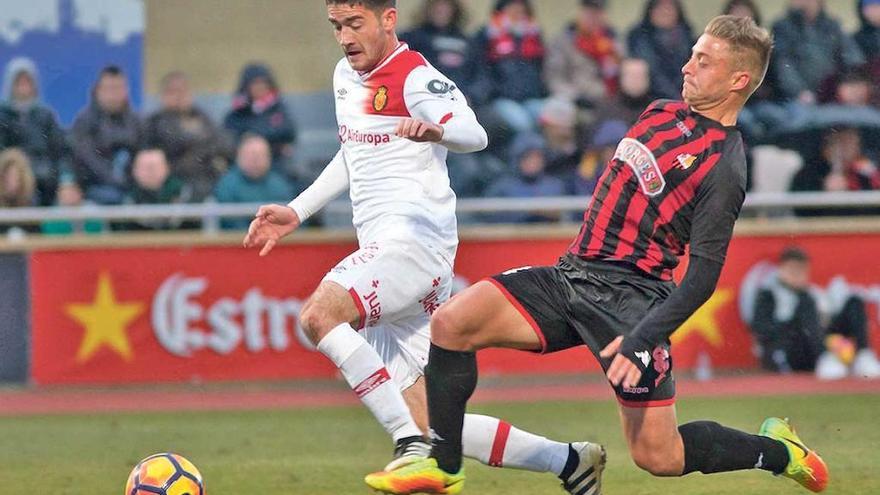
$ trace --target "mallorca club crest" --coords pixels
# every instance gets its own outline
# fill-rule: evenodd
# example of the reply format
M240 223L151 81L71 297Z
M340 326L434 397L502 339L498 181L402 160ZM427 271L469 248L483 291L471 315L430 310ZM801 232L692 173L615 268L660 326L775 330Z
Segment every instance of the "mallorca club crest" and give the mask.
M383 85L378 88L376 93L373 99L373 108L375 111L380 112L386 107L388 99L388 88Z

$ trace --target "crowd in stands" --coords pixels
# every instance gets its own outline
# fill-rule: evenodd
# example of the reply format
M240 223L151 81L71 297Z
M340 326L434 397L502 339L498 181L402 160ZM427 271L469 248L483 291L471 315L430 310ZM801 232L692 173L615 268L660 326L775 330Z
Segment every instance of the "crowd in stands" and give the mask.
M538 10L529 0L497 0L486 23L473 33L466 32L466 3L460 0L425 0L420 19L400 37L460 86L490 134L490 148L478 154L449 156L452 184L459 197L491 196L519 198L591 194L619 140L653 98L680 98L683 66L700 31L690 21L680 0L646 0L641 20L626 33L618 33L608 25L605 0L571 0L577 14L560 33L543 33ZM40 97L39 75L32 61L17 57L5 67L0 105L0 207L99 204L147 204L201 202L285 202L305 187L315 174L296 166L298 136L311 125L291 111L269 67L257 63L246 66L225 117L218 122L196 105L186 73L175 70L160 81L159 108L145 116L130 106L127 75L115 66L105 67L96 77L89 99L70 129L63 129ZM787 12L769 26L776 40L767 80L749 102L738 123L749 148L750 168L769 168L771 173L756 173L753 190L838 191L879 190L880 85L880 0L857 0L859 31L847 33L821 0L788 0ZM156 221L140 223L48 222L34 229L49 233L119 229L174 229L198 224ZM556 215L538 212L485 216L486 221L535 222L560 220ZM752 0L729 0L722 11L766 22ZM245 228L248 219L224 221L224 228ZM862 208L845 213L877 213L876 209Z

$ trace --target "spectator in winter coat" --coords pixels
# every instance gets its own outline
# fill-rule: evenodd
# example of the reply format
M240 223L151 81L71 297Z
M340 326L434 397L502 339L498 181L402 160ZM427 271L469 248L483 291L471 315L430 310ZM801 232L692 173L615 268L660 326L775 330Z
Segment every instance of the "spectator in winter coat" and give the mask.
M773 77L771 81L777 101L797 101L803 104L812 104L817 102L817 92L824 81L838 73L864 64L865 60L861 51L852 38L843 31L839 22L828 15L824 8L824 0L790 0L788 14L773 25L774 53L771 61Z
M239 144L247 133L261 136L269 143L272 154L273 168L284 172L293 155L293 144L296 138L296 128L282 100L279 88L271 71L267 66L259 64L250 64L243 68L232 108L224 120L224 127L231 132Z
M648 0L642 21L631 30L628 36L628 48L630 56L646 60L649 64L651 77L651 91L657 98L681 99L683 77L680 68L690 59L693 42L692 30L683 10L680 0Z
M880 86L880 0L857 0L857 11L861 22L861 26L854 36L855 41L867 59L868 67L874 87ZM875 106L880 106L880 91L875 91L874 98L872 102Z
M53 204L59 177L70 168L70 151L64 132L58 122L55 112L40 101L39 76L35 65L30 59L19 57L10 61L5 70L2 93L0 97L0 150L15 147L20 148L27 156L36 179L37 201L39 205L47 206Z
M202 201L211 193L216 182L226 170L234 152L231 141L223 130L217 127L203 111L193 105L193 100L186 75L181 72L171 72L161 79L161 94L162 108L147 119L145 126L145 141L147 146L162 149L170 164L172 174L182 180L192 191L194 201Z
M552 96L565 98L583 107L593 107L605 99L614 95L617 90L620 56L615 33L608 25L605 13L605 0L581 0L577 19L551 42L548 48L544 69L545 80Z
M94 86L88 106L80 112L73 124L71 140L74 152L75 172L89 200L101 204L118 204L122 202L129 185L130 165L142 142L142 123L129 105L128 85L127 78L119 67L109 66L102 69Z
M474 39L474 51L478 64L487 71L487 77L492 89L493 108L505 125L515 132L534 131L546 92L542 73L545 51L540 27L535 18L530 0L497 0L493 13L487 25L480 29Z

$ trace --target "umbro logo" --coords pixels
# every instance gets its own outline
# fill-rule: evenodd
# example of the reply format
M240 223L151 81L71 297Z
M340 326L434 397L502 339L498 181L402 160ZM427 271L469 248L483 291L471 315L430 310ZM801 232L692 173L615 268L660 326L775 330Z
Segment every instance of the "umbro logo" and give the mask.
M348 92L345 88L339 88L341 89L337 90L337 94L336 99L343 100L344 100Z

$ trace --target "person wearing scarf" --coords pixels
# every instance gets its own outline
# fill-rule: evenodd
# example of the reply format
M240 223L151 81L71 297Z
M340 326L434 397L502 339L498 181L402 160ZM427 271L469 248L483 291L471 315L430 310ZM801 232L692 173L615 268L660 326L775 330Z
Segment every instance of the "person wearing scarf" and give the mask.
M271 145L273 168L277 170L284 168L284 164L289 161L293 154L293 144L296 138L296 128L282 100L278 86L270 69L265 65L253 63L246 66L242 71L237 91L230 111L224 119L224 126L240 143L244 135L251 134L262 136Z
M549 45L544 70L545 79L552 95L570 100L584 107L592 107L616 93L620 62L619 49L614 31L607 25L605 17L605 0L580 0L581 7L576 21L571 24Z

